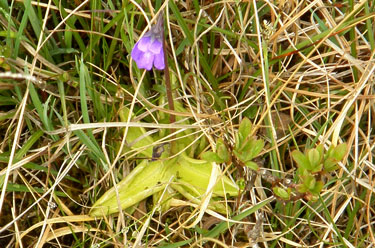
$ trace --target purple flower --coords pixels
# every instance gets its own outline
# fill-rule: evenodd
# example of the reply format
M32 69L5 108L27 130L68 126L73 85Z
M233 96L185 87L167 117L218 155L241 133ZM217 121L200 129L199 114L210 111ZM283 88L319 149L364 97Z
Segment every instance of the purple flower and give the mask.
M163 15L160 15L157 24L151 27L151 30L146 33L135 45L131 53L132 58L137 64L138 68L142 69L151 70L153 66L158 70L162 70L165 68L165 64L163 46Z

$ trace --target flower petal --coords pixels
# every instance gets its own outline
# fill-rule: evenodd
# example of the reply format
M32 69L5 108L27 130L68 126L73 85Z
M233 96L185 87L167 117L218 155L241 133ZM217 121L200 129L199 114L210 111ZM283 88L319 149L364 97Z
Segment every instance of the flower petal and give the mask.
M154 40L150 45L148 49L150 51L154 54L157 55L161 52L162 48L162 41L161 43L158 39L154 39Z
M155 68L159 70L163 70L165 67L165 63L164 52L162 48L160 52L160 53L154 56L154 64Z
M138 44L137 42L132 50L131 54L131 58L132 57L134 61L138 61L143 55L143 52L139 50L138 45Z
M141 69L151 70L153 65L154 59L154 54L150 53L151 52L147 52L143 54L142 57L140 57L138 61L136 61L138 68Z
M139 50L144 51L142 52L147 52L151 44L151 37L143 37L137 42Z

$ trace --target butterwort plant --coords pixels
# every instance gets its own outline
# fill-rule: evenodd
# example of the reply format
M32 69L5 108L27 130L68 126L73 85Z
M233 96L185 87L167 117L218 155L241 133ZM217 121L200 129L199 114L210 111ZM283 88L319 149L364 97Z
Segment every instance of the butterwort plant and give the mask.
M163 14L160 14L157 23L151 27L151 28L135 45L131 53L131 56L136 63L139 69L143 69L150 70L154 67L159 70L164 70L165 66L165 61L163 45L164 37L163 38L164 33L163 26Z
M221 199L230 196L238 196L239 189L236 183L225 175L223 171L212 162L189 157L184 151L174 156L175 152L174 148L185 147L190 138L186 136L189 132L185 131L184 137L170 142L170 149L164 153L158 154L158 158L154 159L156 145L152 149L149 145L155 143L153 137L146 134L146 130L142 127L130 127L126 137L127 148L135 151L145 157L122 181L118 183L116 188L111 188L96 201L89 214L96 217L116 213L122 209L131 212L140 201L152 195L154 199L155 206L161 204L161 211L166 210L174 204L180 206L182 197L199 206L203 199L209 203L205 207L223 214L230 215L230 209ZM140 69L150 70L154 67L160 70L164 69L165 80L169 109L174 110L169 74L164 43L163 16L162 13L158 19L157 24L138 41L132 51L131 55ZM120 119L125 122L133 115L129 109L124 107L119 111ZM211 176L213 169L218 176L215 186L208 188L208 184L212 184ZM174 115L170 114L170 124L175 122ZM181 105L176 102L176 107L181 106L180 112L186 112ZM224 150L220 145L220 150Z

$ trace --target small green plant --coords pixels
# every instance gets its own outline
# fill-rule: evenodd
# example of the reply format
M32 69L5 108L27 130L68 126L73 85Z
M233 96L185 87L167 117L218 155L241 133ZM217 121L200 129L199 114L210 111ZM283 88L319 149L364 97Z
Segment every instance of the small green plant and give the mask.
M252 124L248 118L244 118L240 124L238 132L236 135L236 141L235 146L233 152L236 157L241 163L250 168L254 170L258 170L259 166L254 162L252 160L259 155L264 146L264 140L259 140L254 138L251 133L252 129Z
M242 166L246 166L254 170L258 170L259 166L254 162L252 160L259 155L264 146L264 141L256 139L252 135L252 124L248 118L244 118L241 122L237 133L235 139L235 143L233 151L232 150L233 155L236 159ZM205 152L202 156L202 158L208 161L219 163L229 162L233 159L231 153L228 149L223 140L219 138L216 144L216 152L208 151L210 152Z
M287 187L274 186L273 191L275 195L284 200L294 200L303 198L314 201L318 199L320 193L324 186L323 178L325 174L332 172L338 168L338 162L342 160L347 152L348 148L346 142L337 146L330 146L327 152L324 152L324 148L322 144L319 145L315 148L306 150L305 153L297 150L292 152L292 157L297 164L298 167L296 177L297 184L291 184Z
M324 186L323 178L324 174L332 172L338 168L338 162L342 160L348 150L347 145L344 143L337 146L331 146L326 153L322 144L312 149L308 149L304 154L300 151L296 150L292 152L292 157L297 164L298 168L295 180L284 181L269 174L262 176L272 184L272 189L274 193L278 198L286 201L291 200L305 199L315 201L319 196ZM244 118L241 122L237 133L235 137L235 143L232 151L229 150L222 139L218 139L216 146L216 152L208 151L203 154L202 158L208 161L219 163L230 163L234 158L241 166L246 166L259 173L261 169L253 160L262 150L264 146L264 141L260 139L256 139L252 134L252 124L248 118ZM293 181L298 183L292 183Z

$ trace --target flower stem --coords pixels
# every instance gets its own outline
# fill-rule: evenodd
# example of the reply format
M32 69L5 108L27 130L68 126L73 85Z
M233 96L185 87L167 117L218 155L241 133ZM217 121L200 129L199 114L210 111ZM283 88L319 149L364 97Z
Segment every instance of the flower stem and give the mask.
M167 60L167 48L166 50L167 43L164 34L164 28L163 31L163 45L164 57L165 65L164 72L165 76L166 92L168 104L169 109L173 111L174 111L174 105L172 93L172 89L170 81L170 77L169 68ZM170 114L170 124L174 123L176 120L176 118L174 114ZM171 153L174 154L175 152L175 144L174 140L172 140L171 145ZM171 129L170 132L173 133L175 132L175 129ZM174 136L171 138L173 139L176 137Z
M166 65L164 69L165 76L166 92L168 102L168 106L170 110L174 111L174 104L173 100L172 91L170 80L169 68L167 62ZM166 41L164 41L163 45L165 61L167 61L167 56L165 46ZM170 114L170 123L174 123L175 121L175 116L174 114Z

